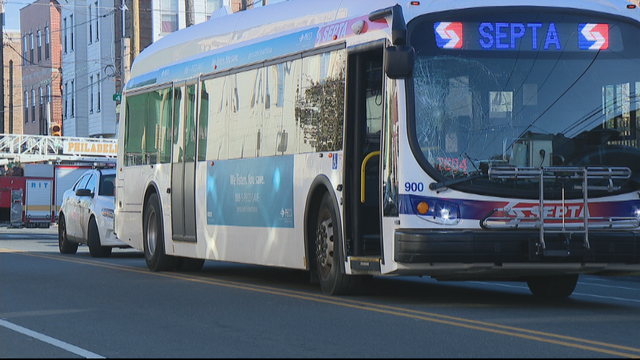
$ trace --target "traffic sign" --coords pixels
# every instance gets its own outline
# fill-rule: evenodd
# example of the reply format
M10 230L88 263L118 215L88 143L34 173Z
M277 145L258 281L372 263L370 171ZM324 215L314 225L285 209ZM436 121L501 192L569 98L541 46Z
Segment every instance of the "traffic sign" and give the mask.
M118 92L120 93L117 93L113 94L113 101L121 101L122 97L122 93Z

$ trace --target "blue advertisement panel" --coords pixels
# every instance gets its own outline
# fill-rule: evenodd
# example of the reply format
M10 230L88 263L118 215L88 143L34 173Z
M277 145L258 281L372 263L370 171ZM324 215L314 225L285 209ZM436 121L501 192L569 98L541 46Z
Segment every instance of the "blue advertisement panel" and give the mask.
M293 156L278 156L249 159L244 159L210 162L207 167L207 225L222 225L264 227L294 228L293 204Z

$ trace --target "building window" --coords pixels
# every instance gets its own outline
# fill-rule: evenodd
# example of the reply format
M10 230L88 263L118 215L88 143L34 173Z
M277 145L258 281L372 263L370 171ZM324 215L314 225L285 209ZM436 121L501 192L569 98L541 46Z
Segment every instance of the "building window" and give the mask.
M161 18L161 33L168 33L176 31L178 28L178 0L161 0L160 8Z
M64 119L66 119L68 114L68 109L67 111L68 105L68 97L67 93L68 89L68 83L66 82L65 81L63 95L64 99L63 116Z
M43 90L42 87L39 87L39 117L41 120L41 121L45 119L44 104L43 94Z
M34 64L34 38L33 33L30 33L30 63L33 64Z
M48 120L50 115L51 97L51 90L50 85L47 85L46 88L46 107L45 111L47 112L47 118Z
M35 107L36 103L35 94L35 89L33 89L31 90L32 104L32 123L35 123L36 118L35 115Z
M27 54L27 48L28 50L27 43L27 37L25 34L23 37L23 64L25 67L28 63Z
M74 51L74 25L73 16L71 13L69 16L69 22L70 40L70 51Z
M98 1L95 1L94 5L95 11L96 20L95 33L95 40L96 42L99 41L99 12Z
M206 3L206 19L209 20L211 16L212 12L222 7L222 0L207 0Z
M71 100L70 103L71 106L70 111L70 115L72 118L75 117L75 85L74 80L71 80L70 91L70 96Z
M97 112L100 112L101 110L101 85L100 76L99 72L96 76L97 94Z
M45 28L45 59L49 59L49 51L50 39L49 30L48 26L46 27Z
M25 91L24 94L24 118L25 124L28 123L29 106L28 95L28 91Z
M41 62L42 58L41 52L42 48L42 36L41 31L39 28L37 31L37 56L38 62Z
M89 44L93 43L92 42L93 33L92 22L92 12L91 5L89 5L88 8L89 20L88 25L89 23L89 29L88 34Z
M94 96L93 87L93 76L90 76L90 108L89 113L92 114L93 112L93 105L94 101L93 96Z
M63 20L63 53L67 54L67 19L66 16Z

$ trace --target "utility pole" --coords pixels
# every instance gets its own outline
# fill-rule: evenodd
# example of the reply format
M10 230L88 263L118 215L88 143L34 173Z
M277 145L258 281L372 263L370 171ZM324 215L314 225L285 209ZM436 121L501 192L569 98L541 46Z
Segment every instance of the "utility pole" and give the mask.
M131 35L131 62L135 59L140 52L140 25L139 21L140 17L140 13L139 0L132 0L132 5L131 16L132 20Z
M195 21L194 16L194 5L193 0L185 0L185 9L186 7L185 15L185 19L186 27L190 27L190 26L194 25Z
M14 69L13 62L11 59L9 62L9 86L8 88L10 89L9 96L9 134L13 134L14 132L13 125L14 127L14 113L13 109L14 103L13 99L14 100L13 96L14 96L13 90L14 80Z
M4 89L5 85L4 80L4 17L4 0L0 0L0 62L2 69L0 72L0 111L1 115L0 122L0 133L5 133L5 98Z

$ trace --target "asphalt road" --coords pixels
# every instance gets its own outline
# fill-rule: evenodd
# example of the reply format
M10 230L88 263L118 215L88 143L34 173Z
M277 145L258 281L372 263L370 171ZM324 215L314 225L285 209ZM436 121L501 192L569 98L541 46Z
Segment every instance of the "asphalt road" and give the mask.
M356 296L334 297L323 295L318 285L310 283L308 273L302 271L208 261L200 273L163 272L155 274L147 270L142 253L132 249L115 249L111 257L104 259L91 258L86 247L82 245L76 255L63 255L58 252L56 226L49 229L9 229L0 226L0 358L112 357L117 358L253 357L304 358L326 357L515 358L565 358L640 357L640 280L636 277L581 276L574 295L562 301L541 301L533 297L524 283L496 282L438 282L428 278L406 277L374 277L363 294Z

